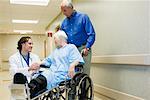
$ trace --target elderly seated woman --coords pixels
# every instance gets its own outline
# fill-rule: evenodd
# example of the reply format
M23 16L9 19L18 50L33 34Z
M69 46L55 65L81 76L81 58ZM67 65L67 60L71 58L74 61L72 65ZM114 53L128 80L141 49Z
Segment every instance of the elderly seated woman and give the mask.
M46 58L37 66L41 67L39 66L42 65L49 66L48 70L43 71L42 73L35 78L31 80L29 84L29 88L31 88L31 95L33 95L35 94L43 88L50 89L54 88L54 87L58 86L58 84L66 79L66 76L68 76L67 79L71 79L74 76L75 72L75 66L79 64L79 63L83 63L84 65L84 61L80 53L76 47L75 45L71 44L67 44L67 36L65 32L60 30L54 34L54 39L56 47L56 49Z

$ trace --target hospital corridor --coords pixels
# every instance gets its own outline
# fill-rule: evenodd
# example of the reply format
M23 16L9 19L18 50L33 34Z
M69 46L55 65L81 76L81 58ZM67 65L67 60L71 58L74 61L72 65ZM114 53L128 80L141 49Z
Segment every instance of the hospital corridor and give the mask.
M0 0L0 100L67 100L150 100L150 0Z

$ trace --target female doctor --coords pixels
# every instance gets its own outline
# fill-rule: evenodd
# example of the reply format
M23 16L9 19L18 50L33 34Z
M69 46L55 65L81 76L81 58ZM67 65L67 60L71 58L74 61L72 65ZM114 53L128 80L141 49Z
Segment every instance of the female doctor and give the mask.
M18 48L17 46L18 52L14 54L11 56L10 56L9 60L10 68L9 70L11 75L13 76L17 73L21 73L25 75L27 77L28 83L31 79L31 75L32 77L34 73L36 73L39 68L37 65L40 61L39 57L36 55L32 53L31 53L33 45L33 43L31 37L27 37L29 36L20 38L20 40L18 42Z

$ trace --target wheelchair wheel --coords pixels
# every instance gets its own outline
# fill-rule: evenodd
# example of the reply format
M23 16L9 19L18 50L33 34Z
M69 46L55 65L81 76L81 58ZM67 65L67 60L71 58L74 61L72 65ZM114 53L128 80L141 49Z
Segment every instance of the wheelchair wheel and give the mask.
M36 100L52 100L51 97L50 93L51 95L50 91L49 93L42 96L38 99Z
M76 97L76 100L93 100L93 85L92 81L88 75L86 74L80 73L76 75L75 76L73 79L75 83L76 87L75 92L74 92L76 95L75 99Z

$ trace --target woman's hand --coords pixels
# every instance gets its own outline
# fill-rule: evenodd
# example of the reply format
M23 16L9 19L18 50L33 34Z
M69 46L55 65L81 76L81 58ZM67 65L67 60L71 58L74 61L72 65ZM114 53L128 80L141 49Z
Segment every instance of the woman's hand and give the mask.
M75 66L70 66L69 71L68 70L69 77L73 78L73 77L75 73Z
M73 77L75 74L75 66L79 64L79 61L75 61L71 63L69 68L68 75L69 73L69 77L73 78Z

